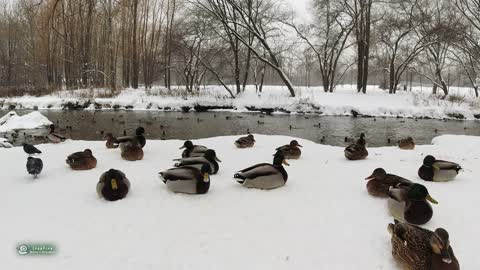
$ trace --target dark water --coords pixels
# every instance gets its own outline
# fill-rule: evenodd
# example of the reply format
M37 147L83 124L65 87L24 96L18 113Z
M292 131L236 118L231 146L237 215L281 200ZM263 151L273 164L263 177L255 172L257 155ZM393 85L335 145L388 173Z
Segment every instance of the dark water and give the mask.
M359 118L334 116L300 115L268 115L257 113L243 113L213 112L193 113L146 111L53 111L40 111L57 126L56 132L73 139L92 140L101 140L106 132L111 132L117 136L132 134L137 126L143 126L146 130L146 137L150 139L195 139L216 136L246 134L248 129L251 133L285 135L292 136L311 140L315 142L341 146L345 145L345 137L356 137L362 132L366 133L369 146L383 146L388 145L388 138L393 143L399 139L412 136L418 144L429 144L433 137L443 134L455 134L480 135L480 121L459 121L453 120L445 121L441 120L382 118ZM16 113L25 114L29 111L20 111ZM0 116L2 116L7 112L1 111Z

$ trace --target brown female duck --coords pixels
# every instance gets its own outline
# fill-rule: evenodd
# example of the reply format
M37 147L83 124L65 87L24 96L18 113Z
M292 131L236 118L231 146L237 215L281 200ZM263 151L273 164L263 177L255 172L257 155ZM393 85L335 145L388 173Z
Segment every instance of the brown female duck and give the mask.
M389 197L389 189L392 187L396 187L400 185L408 186L414 184L411 181L396 175L392 174L387 174L383 168L376 168L373 172L369 177L365 178L368 182L366 186L369 194L376 197L387 198Z
M285 159L299 159L301 155L301 151L299 147L301 147L303 146L299 144L297 140L293 140L289 143L291 144L286 145L276 148L277 151L281 151L283 154Z
M345 157L350 160L359 160L364 159L368 156L368 152L366 148L366 144L365 135L364 133L361 133L360 137L357 141L357 142L346 147L344 151Z
M252 134L248 134L247 136L242 137L235 141L235 145L239 148L246 148L253 147L255 142L256 142L253 135Z
M89 170L95 168L97 164L97 161L92 152L90 149L86 149L82 152L76 152L72 154L67 157L66 162L73 170Z
M409 138L403 139L398 141L398 145L400 149L407 150L413 150L415 147L415 143L412 137L407 137Z

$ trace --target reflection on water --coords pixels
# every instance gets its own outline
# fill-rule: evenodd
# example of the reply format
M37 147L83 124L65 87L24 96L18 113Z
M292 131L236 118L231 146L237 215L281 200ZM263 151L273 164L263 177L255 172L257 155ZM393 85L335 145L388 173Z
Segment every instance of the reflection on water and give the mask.
M366 133L369 146L383 146L388 145L388 138L393 143L402 138L412 136L418 144L429 144L433 137L443 134L455 134L480 135L480 124L476 121L457 121L453 120L445 121L441 120L382 118L361 118L309 115L291 115L279 114L269 115L254 113L207 112L197 113L165 112L151 111L42 111L40 112L56 124L58 133L64 134L73 139L92 140L101 140L105 133L111 132L116 136L133 133L138 126L143 126L146 130L146 137L150 139L194 139L225 135L236 135L245 134L248 130L253 133L283 135L293 136L331 145L345 146L345 137L356 137L362 132ZM28 113L28 111L20 111L16 113L23 114ZM4 115L7 111L2 111L0 116Z

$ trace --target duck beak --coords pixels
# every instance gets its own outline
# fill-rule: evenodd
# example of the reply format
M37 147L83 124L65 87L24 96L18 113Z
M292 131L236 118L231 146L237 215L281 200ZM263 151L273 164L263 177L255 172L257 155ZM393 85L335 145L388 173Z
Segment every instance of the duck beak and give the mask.
M203 176L203 181L205 182L209 182L209 174L208 173L204 173Z
M302 145L298 144L297 145L297 146L302 147L304 147Z
M282 162L284 165L289 166L291 165L284 159Z
M111 179L111 186L113 190L117 190L118 188L117 182L116 179Z
M372 175L366 178L364 179L368 181L375 179L375 177L372 173Z
M183 146L178 149L184 149L186 147L184 146Z
M434 204L438 204L438 201L437 201L428 194L426 197L427 200Z
M218 162L223 162L217 157L215 157L215 160Z

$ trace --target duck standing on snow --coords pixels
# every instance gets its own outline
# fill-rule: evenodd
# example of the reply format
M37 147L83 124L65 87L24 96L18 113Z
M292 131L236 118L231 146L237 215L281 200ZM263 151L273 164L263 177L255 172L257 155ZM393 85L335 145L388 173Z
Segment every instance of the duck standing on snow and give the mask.
M392 216L396 219L416 225L422 225L430 221L433 215L433 211L431 206L428 201L437 205L438 202L430 196L426 187L420 184L416 184L405 186L400 185L394 188L390 188L389 194L388 205L389 210Z
M168 189L176 193L199 194L204 194L208 192L210 185L210 180L209 173L211 170L209 163L204 163L199 170L197 167L186 166L175 168L170 169L159 173L159 176L166 185Z
M383 168L376 168L373 172L369 177L365 178L368 182L366 186L369 194L375 197L388 198L389 196L389 189L392 187L396 187L399 185L405 186L409 186L413 184L411 181L396 175L392 174L387 174Z
M415 147L415 143L412 137L407 137L409 138L403 139L398 141L398 145L400 149L407 150L413 150Z
M145 146L146 142L146 138L144 137L145 129L142 127L138 127L135 132L135 136L130 136L118 137L117 140L119 143L128 142L134 140L135 138L142 148Z
M34 146L30 144L26 143L22 143L24 152L28 154L29 155L37 154L41 154L42 152Z
M289 143L291 144L286 145L276 148L277 151L281 151L284 155L284 158L287 159L299 159L301 155L301 151L299 147L303 147L295 140L293 140Z
M54 124L51 124L49 128L50 130L48 135L47 136L48 139L54 143L57 143L64 142L66 139L67 138L59 134L55 133L55 128Z
M73 170L89 170L95 168L97 164L97 161L92 152L90 149L86 149L82 152L76 152L68 156L66 162Z
M388 230L391 235L392 253L395 260L401 265L403 269L410 270L460 270L459 263L453 252L453 250L450 244L448 232L442 228L438 228L433 232L429 230L395 220L393 224L388 224Z
M459 164L452 162L440 160L436 160L434 156L429 155L424 158L423 165L419 168L418 173L419 177L425 181L444 182L453 180L457 176L459 172L462 168Z
M124 173L118 170L110 169L102 174L96 186L96 190L98 195L106 200L110 201L114 201L119 200L125 198L128 193L130 189L130 183L128 179Z
M107 133L105 137L106 141L106 147L107 149L111 149L118 148L119 147L119 143L117 139L114 137L112 133Z
M29 156L27 159L26 167L29 174L33 175L35 179L40 174L43 168L43 163L41 159L32 157Z
M194 157L178 159L174 159L174 161L179 161L173 165L176 167L188 166L195 167L200 170L204 164L208 164L210 168L209 174L215 174L219 171L219 166L218 162L222 162L221 161L216 155L216 153L213 149L209 149L204 153L203 157Z
M242 137L235 141L235 145L239 148L246 148L253 147L255 142L256 142L253 135L252 134L248 134L247 136Z
M244 186L249 188L268 189L272 189L284 186L288 178L288 175L282 164L289 166L282 151L277 151L275 155L274 154L273 164L263 163L255 165L237 172L234 176L237 182L238 182Z
M364 133L361 133L360 137L357 141L357 142L346 147L344 151L345 157L350 160L360 160L364 159L368 156L368 152L366 148L366 144L365 135Z
M207 147L200 145L194 145L192 141L189 140L185 141L183 146L178 149L185 149L182 153L182 158L196 157L200 157L204 155L204 154L208 149Z
M121 155L121 157L125 160L129 161L133 161L142 160L144 156L144 152L140 142L135 137L125 142L120 143Z

